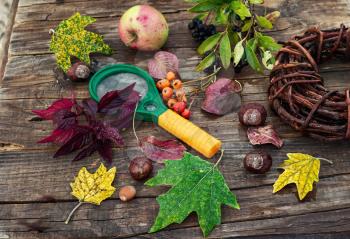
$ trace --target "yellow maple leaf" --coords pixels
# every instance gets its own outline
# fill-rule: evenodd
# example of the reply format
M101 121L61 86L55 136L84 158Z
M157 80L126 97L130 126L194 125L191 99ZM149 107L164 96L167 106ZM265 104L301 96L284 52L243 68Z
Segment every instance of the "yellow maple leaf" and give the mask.
M81 168L77 176L74 181L70 185L72 189L72 195L79 199L79 203L72 211L69 215L65 223L67 224L75 211L84 203L89 203L99 205L104 200L112 196L115 191L115 187L111 185L113 183L116 173L116 166L107 171L106 167L101 163L100 167L93 174L89 173L85 167Z
M277 192L286 186L287 184L294 183L296 184L299 198L301 200L306 196L308 192L312 191L314 182L318 182L319 180L320 160L310 155L298 153L287 153L288 159L283 162L280 167L285 170L279 177L276 181L273 186L273 193Z

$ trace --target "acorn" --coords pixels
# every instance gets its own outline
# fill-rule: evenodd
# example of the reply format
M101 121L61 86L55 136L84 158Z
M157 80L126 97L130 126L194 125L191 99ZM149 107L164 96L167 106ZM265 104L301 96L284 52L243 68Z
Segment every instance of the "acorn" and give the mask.
M259 126L264 124L266 120L267 116L267 112L264 106L258 103L247 103L249 104L242 105L238 114L240 123L246 126Z
M89 67L85 64L81 62L76 62L70 67L66 74L67 74L68 78L73 81L85 80L88 79L91 73L91 71Z
M143 157L136 157L130 162L129 167L129 171L131 176L136 180L142 180L148 177L151 173L153 169L152 161L147 158Z
M272 159L270 155L264 151L262 150L255 150L250 152L245 156L244 161L244 165L245 169L249 171L254 173L263 174L267 172L271 168L272 164Z
M119 192L119 196L120 200L126 202L132 200L136 195L136 190L134 186L123 186L120 190Z

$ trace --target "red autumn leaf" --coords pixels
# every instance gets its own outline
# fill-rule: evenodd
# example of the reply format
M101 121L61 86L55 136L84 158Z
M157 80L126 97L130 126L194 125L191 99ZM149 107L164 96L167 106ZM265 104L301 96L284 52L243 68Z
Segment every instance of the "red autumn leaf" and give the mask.
M134 83L121 90L110 91L103 96L98 104L98 112L107 114L111 114L118 113L117 110L121 107L123 107L123 103L124 104L128 102L133 102L137 103L140 98L139 93L135 91L134 90L135 83Z
M279 137L277 133L274 129L272 125L266 125L268 126L258 127L252 127L248 128L247 133L247 135L249 139L251 144L255 145L268 144L272 144L276 146L277 148L281 148L283 145L283 140Z
M162 141L157 139L153 136L148 136L141 141L140 145L146 157L154 161L159 163L163 163L166 160L177 160L181 159L186 148L183 144L174 139Z
M48 136L37 142L40 143L50 143L52 142L58 144L64 144L69 140L75 135L76 131L74 128L70 128L72 129L56 129Z
M69 99L61 99L54 102L53 102L51 106L44 110L33 110L32 112L36 114L43 119L48 120L52 120L54 116L58 111L65 110L71 110L71 109L75 103L73 100Z
M202 109L207 112L217 115L224 115L233 111L237 111L241 105L241 98L237 91L237 84L236 82L226 78L221 78L209 86L206 90L205 95L205 99L202 104Z
M153 77L157 79L162 79L166 78L167 73L170 71L177 73L179 69L179 61L176 55L173 54L165 51L160 51L155 54L155 55L153 59L149 60L148 64L148 68L149 74Z

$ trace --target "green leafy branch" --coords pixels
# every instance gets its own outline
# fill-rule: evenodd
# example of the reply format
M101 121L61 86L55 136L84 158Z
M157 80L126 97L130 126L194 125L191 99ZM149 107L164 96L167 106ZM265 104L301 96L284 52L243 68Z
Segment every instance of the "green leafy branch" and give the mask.
M200 13L199 18L205 18L207 23L209 21L215 25L220 27L224 30L208 38L198 47L197 51L201 56L205 56L196 68L197 71L202 71L214 64L217 58L220 59L222 67L226 69L232 65L236 67L240 64L248 63L255 71L262 73L265 68L271 70L275 61L274 54L282 47L271 37L263 34L264 30L269 30L273 28L273 23L281 14L277 11L273 12L264 16L260 16L256 14L254 9L255 5L263 4L263 0L186 0L196 4L188 10L191 12Z

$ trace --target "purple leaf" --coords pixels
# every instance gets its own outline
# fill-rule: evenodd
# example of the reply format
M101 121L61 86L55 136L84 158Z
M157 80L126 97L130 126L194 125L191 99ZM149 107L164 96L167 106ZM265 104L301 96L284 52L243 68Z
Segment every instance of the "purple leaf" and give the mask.
M98 107L97 103L93 100L92 99L82 100L82 107L84 112L86 116L88 121L91 122L96 120L96 115Z
M155 54L155 55L153 59L149 60L148 64L148 68L149 74L153 77L157 79L162 79L166 78L167 73L170 71L177 73L179 69L179 61L176 55L173 54L165 51L160 51Z
M92 142L91 132L89 128L87 127L80 126L75 130L77 130L76 134L67 141L66 143L62 145L54 155L54 158L68 154L74 151L82 148Z
M92 143L86 147L77 154L73 160L74 161L78 161L86 157L88 157L92 155L93 153L97 151L97 145L94 143Z
M252 127L248 128L247 133L247 135L249 139L251 144L255 145L268 144L272 144L276 146L277 148L281 148L283 145L283 140L279 137L277 133L274 129L272 125L266 125L268 126L258 127Z
M109 113L109 111L113 111L115 112L118 107L120 107L126 102L130 100L134 100L138 101L140 97L138 92L137 94L137 92L133 90L135 85L135 83L134 83L129 86L121 90L110 91L104 95L98 104L98 112L103 113Z
M241 97L236 91L237 89L236 82L226 78L221 78L212 84L206 89L205 96L205 100L203 101L202 108L205 111L217 115L224 115L231 112L236 111L240 108L241 104Z
M56 129L48 136L37 142L40 143L49 143L53 142L59 144L64 144L68 141L75 135L76 131L74 128L69 128L71 129Z
M116 146L123 146L124 144L123 140L120 134L119 133L118 129L112 127L106 123L104 123L98 122L95 127L96 137L98 141L103 141L101 142L109 141L113 142L115 145Z
M106 162L111 163L112 161L112 147L111 143L103 144L99 145L97 150L100 155Z
M57 125L56 129L69 129L73 127L77 124L77 114L66 109L64 109L55 113L52 118L53 123Z
M140 145L146 157L154 161L159 163L163 163L166 160L178 160L182 158L183 154L186 149L186 147L175 139L163 141L157 139L153 136L148 136L141 141Z
M63 110L71 110L71 109L75 104L74 100L68 99L61 99L54 102L53 102L51 106L44 110L33 110L32 112L36 114L43 119L48 120L52 120L54 116L58 111Z

